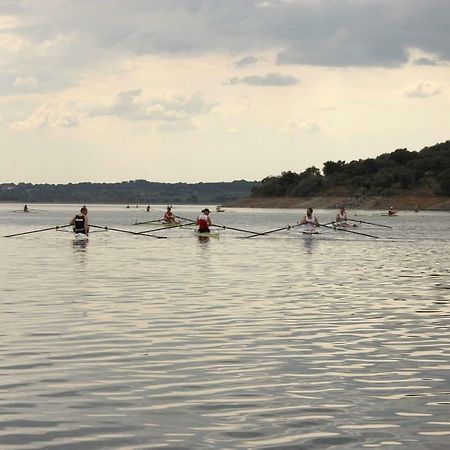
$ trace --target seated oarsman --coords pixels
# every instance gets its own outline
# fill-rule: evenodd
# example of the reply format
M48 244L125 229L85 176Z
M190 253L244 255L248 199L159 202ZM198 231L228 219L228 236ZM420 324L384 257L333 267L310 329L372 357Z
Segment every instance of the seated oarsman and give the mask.
M210 232L210 228L208 227L212 226L212 222L210 216L209 217L210 211L208 208L206 208L202 210L202 214L198 217L196 221L196 225L198 225L198 232L203 233L208 233Z
M352 226L348 223L347 214L345 207L341 206L338 211L336 215L336 225L341 226Z
M305 215L303 217L300 221L299 224L301 225L305 225L305 231L311 232L315 231L316 227L317 227L321 226L317 218L313 213L313 208L308 208Z
M175 215L172 212L172 208L171 206L167 206L167 209L164 215L163 222L166 223L179 223L176 219Z
M88 210L86 206L85 205L80 209L80 213L74 216L74 218L70 221L70 225L73 225L73 231L78 234L80 234L79 233L88 235L89 233L88 214Z

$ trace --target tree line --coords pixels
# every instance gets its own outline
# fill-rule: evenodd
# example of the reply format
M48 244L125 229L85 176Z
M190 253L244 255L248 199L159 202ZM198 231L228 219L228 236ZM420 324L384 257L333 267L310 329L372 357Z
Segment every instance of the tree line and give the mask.
M323 164L322 170L314 166L308 168L300 173L287 171L278 176L269 176L263 179L259 186L254 186L252 190L252 197L308 197L316 195L328 195L339 194L355 196L387 196L411 190L422 194L450 196L450 140L430 147L426 147L419 152L400 149L373 158L354 160L348 163L340 160L336 162L328 161Z
M140 179L115 183L95 183L85 182L81 183L53 184L12 183L0 184L0 201L7 202L40 203L117 203L132 204L136 203L145 204L166 203L189 204L204 203L221 204L250 196L251 189L261 183L254 181L236 180L232 182L198 183L193 184L183 183L158 183Z

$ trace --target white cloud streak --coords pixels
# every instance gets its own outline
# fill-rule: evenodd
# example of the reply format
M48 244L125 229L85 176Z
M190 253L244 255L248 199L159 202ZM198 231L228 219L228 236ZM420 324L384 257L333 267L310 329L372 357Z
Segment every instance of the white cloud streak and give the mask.
M426 98L435 96L439 95L442 91L442 87L434 83L427 81L419 81L413 86L405 90L404 95L408 98Z

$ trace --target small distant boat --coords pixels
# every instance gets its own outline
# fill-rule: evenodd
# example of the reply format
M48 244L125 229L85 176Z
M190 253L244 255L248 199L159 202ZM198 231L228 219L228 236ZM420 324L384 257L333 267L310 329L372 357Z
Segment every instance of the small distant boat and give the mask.
M225 212L225 208L224 210L221 206L217 206L216 208L216 212Z

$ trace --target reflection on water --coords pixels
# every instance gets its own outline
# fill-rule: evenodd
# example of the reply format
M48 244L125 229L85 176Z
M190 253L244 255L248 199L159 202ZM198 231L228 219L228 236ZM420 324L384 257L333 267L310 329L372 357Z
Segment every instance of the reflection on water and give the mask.
M162 230L167 239L160 240L113 232L92 233L88 242L74 245L71 233L46 232L2 240L2 277L0 369L0 448L9 449L266 449L446 449L450 433L449 410L450 403L449 318L450 284L449 214L430 213L427 222L416 216L397 217L394 229L359 228L380 236L378 240L331 230L312 237L291 231L244 240L245 233L222 231L220 239L198 240L188 228ZM219 218L224 224L245 229L267 230L279 227L280 216L286 214L287 223L295 221L299 211L228 210ZM6 211L18 208L4 205L0 217L1 235L65 222L73 207L45 205L46 217L6 215ZM136 218L136 209L101 206L89 208L95 223L126 229ZM184 217L194 216L199 207L185 207L177 212ZM325 222L335 211L316 211ZM366 214L371 222L390 220Z

